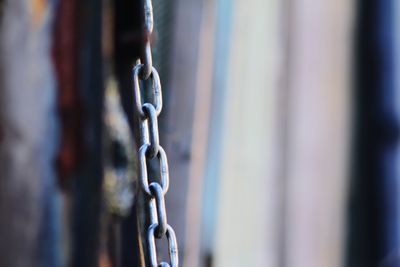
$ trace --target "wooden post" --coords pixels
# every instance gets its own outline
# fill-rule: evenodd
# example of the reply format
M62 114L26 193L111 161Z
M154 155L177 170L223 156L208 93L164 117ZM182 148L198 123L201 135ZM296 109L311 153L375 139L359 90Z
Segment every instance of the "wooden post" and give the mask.
M350 136L351 62L352 11L353 2L344 0L334 1L302 0L298 1L290 1L290 21L289 28L291 36L288 52L290 56L288 66L288 114L289 122L288 127L287 174L285 224L284 237L285 245L283 266L295 267L330 267L343 265L345 203L349 168L348 170Z
M162 141L168 156L170 169L170 190L166 197L166 203L169 223L176 231L180 253L180 260L184 266L198 266L200 246L201 209L203 169L207 143L209 110L212 76L214 24L214 1L206 0L199 1L195 0L179 0L174 5L174 22L172 26L173 35L169 60L170 71L166 80L161 77L165 94L165 123L166 127L161 129Z
M221 54L215 53L216 61L225 60L223 75L215 78L224 80L213 90L224 91L222 99L215 99L215 107L221 113L219 147L221 156L215 159L220 171L212 173L214 179L221 179L213 184L218 187L216 198L217 212L214 236L214 247L215 259L212 266L235 266L274 267L279 265L278 253L279 249L278 236L279 219L277 211L279 206L278 199L280 180L277 175L279 130L278 125L278 112L279 81L282 69L282 46L280 35L280 0L253 0L249 1L220 1L221 7L232 5L230 9L220 9L218 15L229 17L222 21L231 26L230 31L225 32L223 27L219 33L224 46Z

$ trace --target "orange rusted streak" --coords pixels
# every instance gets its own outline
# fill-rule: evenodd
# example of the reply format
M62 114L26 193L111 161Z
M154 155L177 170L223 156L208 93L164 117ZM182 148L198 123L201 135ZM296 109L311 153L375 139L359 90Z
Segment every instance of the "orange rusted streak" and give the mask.
M60 149L57 160L58 169L60 180L60 185L65 188L68 184L69 178L77 168L81 153L80 149L81 145L81 130L82 104L79 96L78 83L78 76L77 45L78 39L77 34L77 22L76 0L60 0L56 14L53 51L58 87L58 105L61 123L61 140Z

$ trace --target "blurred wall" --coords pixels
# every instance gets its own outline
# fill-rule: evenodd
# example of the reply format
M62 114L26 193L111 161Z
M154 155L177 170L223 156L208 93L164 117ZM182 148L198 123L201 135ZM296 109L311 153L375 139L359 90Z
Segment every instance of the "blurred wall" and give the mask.
M333 1L325 2L310 0L288 1L227 1L216 1L217 13L217 29L215 38L214 77L212 112L209 133L209 146L205 176L203 222L203 255L211 257L214 266L297 266L343 266L345 242L344 218L348 176L349 158L351 83L351 59L353 20L353 1Z
M326 1L298 0L291 2L290 30L288 57L288 111L287 168L286 207L284 238L284 263L279 266L317 267L344 266L345 233L345 207L350 163L351 94L352 61L353 1Z
M215 79L226 79L224 88L215 88L215 90L225 90L223 105L217 112L222 112L221 121L219 171L219 188L216 199L217 210L215 230L215 266L278 266L277 225L277 186L275 145L279 131L276 131L278 82L281 71L282 49L280 45L278 20L279 12L279 1L257 1L237 1L231 2L230 34L227 38L227 52L225 77L215 77ZM219 105L219 99L215 99L215 105ZM219 15L225 15L221 9Z

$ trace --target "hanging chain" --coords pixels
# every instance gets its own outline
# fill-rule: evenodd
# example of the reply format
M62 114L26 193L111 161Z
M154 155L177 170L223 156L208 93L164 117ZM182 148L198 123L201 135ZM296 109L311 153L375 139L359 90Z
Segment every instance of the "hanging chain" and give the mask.
M144 66L142 71L143 73L142 77L147 80L151 74L152 70L152 56L150 40L151 35L153 31L154 22L153 19L153 15L152 0L144 0L144 5L145 27L145 37L144 62Z
M169 173L166 153L159 143L158 122L158 117L162 109L162 96L160 80L157 70L152 65L152 59L150 41L150 36L153 30L153 13L151 0L144 0L146 42L144 48L143 64L137 63L133 70L133 79L134 93L137 111L139 115L140 123L141 146L139 150L139 164L140 168L139 177L139 181L140 187L146 199L150 221L147 231L147 247L146 252L150 255L145 255L149 260L151 267L178 267L178 250L176 238L174 230L167 222L167 216L165 206L165 195L168 190L169 184ZM155 239L162 239L165 235L167 239L170 263L164 262L158 263ZM159 162L160 182L151 181L150 183L147 171L147 161L157 157ZM153 101L142 103L140 81L146 81L147 79L151 82Z

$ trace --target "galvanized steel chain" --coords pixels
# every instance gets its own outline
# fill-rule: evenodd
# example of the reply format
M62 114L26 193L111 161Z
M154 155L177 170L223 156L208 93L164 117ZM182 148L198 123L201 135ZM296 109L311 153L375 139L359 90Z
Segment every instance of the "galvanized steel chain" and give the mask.
M143 61L144 65L142 72L142 76L144 79L148 79L151 74L152 70L152 56L150 40L154 25L153 14L152 0L144 0L144 8L145 24L144 22L145 28L145 40L144 53L144 57Z
M158 117L162 109L162 94L159 76L157 71L152 65L152 60L150 40L150 36L153 30L153 13L151 0L144 0L145 27L146 35L142 63L137 63L133 70L133 85L137 111L139 115L140 123L141 146L139 150L139 181L140 187L146 199L150 221L147 231L147 244L148 246L146 250L149 255L145 255L149 260L151 267L178 267L178 248L175 233L172 227L168 224L164 198L169 186L169 174L167 158L165 151L159 143L158 121ZM169 263L165 262L158 263L155 239L160 239L165 236L168 241ZM159 165L160 181L149 181L147 169L147 161L158 157ZM153 100L146 102L142 96L141 82L150 81L152 85L144 88L151 87L151 93Z

